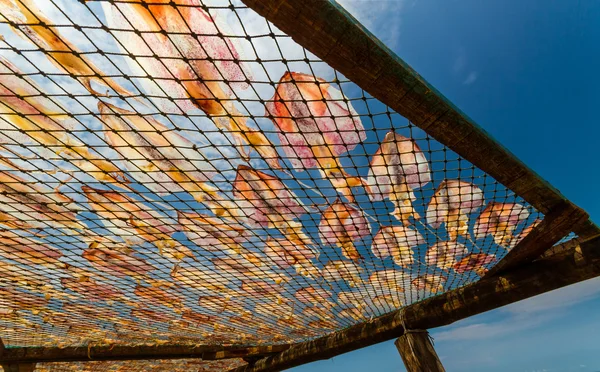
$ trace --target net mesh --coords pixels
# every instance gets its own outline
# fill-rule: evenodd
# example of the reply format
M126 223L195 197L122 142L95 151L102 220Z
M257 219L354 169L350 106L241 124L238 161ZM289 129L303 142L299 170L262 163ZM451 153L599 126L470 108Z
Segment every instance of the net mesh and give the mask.
M339 330L432 296L476 281L542 219L541 214L503 186L352 83L238 1L118 1L0 0L0 126L0 336L7 346L71 346L108 343L147 344L163 342L253 345L298 342Z

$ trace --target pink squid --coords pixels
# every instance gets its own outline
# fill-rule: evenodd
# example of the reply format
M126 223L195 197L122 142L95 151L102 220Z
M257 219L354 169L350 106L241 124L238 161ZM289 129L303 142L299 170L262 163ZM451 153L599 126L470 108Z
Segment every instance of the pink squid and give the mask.
M435 228L440 227L442 223L445 223L448 234L451 241L456 240L458 236L469 237L469 218L468 214L474 212L482 206L484 202L482 190L474 185L469 183L456 180L445 180L440 184L430 202L427 209L427 220L428 224Z
M372 201L378 201L386 198L393 202L395 209L391 214L405 225L410 225L410 216L415 220L419 220L420 216L414 209L412 204L416 199L413 190L422 187L431 181L431 175L428 162L424 154L414 140L391 131L387 133L380 147L374 155L371 161L368 182L369 186L367 189Z
M233 193L236 198L237 204L245 216L244 220L252 227L278 228L283 234L291 239L298 239L308 244L312 244L311 240L302 230L302 225L295 220L308 211L295 194L293 194L279 178L251 168L241 164L237 169L237 173L233 186Z
M468 250L465 245L456 241L440 241L428 248L425 258L427 265L432 265L442 269L450 269L457 263L457 257L467 254Z
M382 228L373 239L371 249L374 255L379 258L384 259L391 256L393 260L398 266L407 267L413 264L414 260L413 253L413 248L426 242L422 235L417 231L408 227L402 226L387 226Z
M107 229L123 239L130 244L136 245L145 242L153 243L158 249L160 254L166 257L180 260L186 257L194 257L193 252L173 239L171 235L177 231L174 223L170 218L131 198L124 194L115 191L95 189L88 186L81 186L89 203L95 213L104 219L103 223Z
M114 4L102 3L109 25L113 28L125 30L114 32L127 53L136 55L135 61L131 60L130 66L143 74L148 74L153 78L144 80L144 87L161 110L171 113L186 113L191 110L198 108L215 119L215 123L219 128L229 132L243 157L249 157L243 146L250 145L274 169L281 169L279 156L275 148L262 131L248 127L246 120L233 104L234 98L227 82L248 82L249 74L239 63L240 57L235 39L221 36L233 34L217 16L203 11L201 0L179 0L175 6L170 0L161 0L150 2L122 2ZM242 88L248 84L239 84Z
M343 256L356 262L362 258L362 257L353 243L371 233L370 225L365 216L364 213L351 205L344 203L338 199L323 212L319 226L320 239L323 244L330 245L334 245L342 249Z
M341 102L345 99L341 93L324 80L302 73L288 72L281 77L274 96L266 105L266 115L270 116L279 132L279 137L284 151L295 169L300 170L318 168L321 174L330 181L335 189L347 198L349 202L354 202L352 187L367 186L366 182L359 177L349 175L343 168L338 156L353 149L366 138L366 133L357 113L348 102Z
M464 257L454 265L454 269L457 273L462 274L471 271L475 272L478 276L483 276L489 270L484 266L486 266L492 263L496 260L496 256L483 253L470 253Z
M495 243L506 248L510 247L511 242L514 237L513 234L519 224L529 218L530 214L527 208L520 204L514 203L502 203L491 202L487 206L481 213L477 220L474 229L474 234L476 239L483 239L488 234L493 236Z
M248 241L251 235L250 231L243 226L234 222L227 222L218 218L192 212L187 213L178 211L178 222L188 239L200 247L208 251L219 251L234 254L240 254L245 250L242 244Z
M293 267L298 274L310 278L315 277L319 274L319 270L314 264L312 260L319 257L319 253L299 240L280 239L269 237L265 243L264 254L279 267L283 269Z
M120 278L128 276L140 279L146 277L149 271L156 269L154 267L143 260L127 254L120 253L106 249L96 248L88 248L83 252L82 257L89 261L92 266L101 271Z
M52 268L57 268L61 269L66 267L65 263L58 261L63 255L60 250L52 247L46 243L34 238L23 236L8 230L0 230L0 256L5 258L14 260L25 265L40 265Z

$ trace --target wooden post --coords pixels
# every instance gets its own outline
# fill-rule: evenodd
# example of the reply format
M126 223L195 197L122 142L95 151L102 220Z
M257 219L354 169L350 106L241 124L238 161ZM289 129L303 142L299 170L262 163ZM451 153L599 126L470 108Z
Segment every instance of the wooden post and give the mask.
M36 363L13 363L9 364L3 364L1 365L4 371L5 372L34 372L36 365Z
M426 330L408 330L394 342L400 354L408 372L446 372L440 361L437 355L430 339L429 334Z

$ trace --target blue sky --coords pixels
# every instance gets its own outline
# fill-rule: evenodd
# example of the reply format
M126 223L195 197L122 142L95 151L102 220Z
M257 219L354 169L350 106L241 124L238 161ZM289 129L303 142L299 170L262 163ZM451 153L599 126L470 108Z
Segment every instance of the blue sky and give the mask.
M596 88L600 83L597 67L600 63L600 2L580 0L479 1L475 0L369 1L346 0L342 3L424 77L510 150L577 204L586 209L595 221L600 221L600 202L595 192L600 179L596 163L600 156L598 119L595 112L600 96ZM437 351L448 371L541 371L600 371L600 280L592 280L487 313L432 331ZM406 371L392 341L298 368L293 371Z

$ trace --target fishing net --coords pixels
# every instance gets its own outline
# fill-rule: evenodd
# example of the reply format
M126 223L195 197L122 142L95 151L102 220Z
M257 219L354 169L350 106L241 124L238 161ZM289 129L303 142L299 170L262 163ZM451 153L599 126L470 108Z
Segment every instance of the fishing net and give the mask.
M165 343L262 345L299 342L339 330L443 292L475 282L523 238L543 218L539 212L503 186L355 85L238 1L163 0L132 1L0 0L0 268L0 337L7 346L61 346ZM39 365L40 370L61 370L63 364ZM116 362L101 370L119 370L124 366Z

